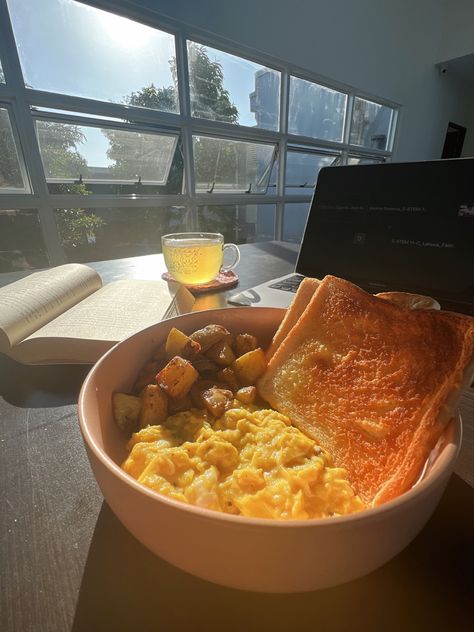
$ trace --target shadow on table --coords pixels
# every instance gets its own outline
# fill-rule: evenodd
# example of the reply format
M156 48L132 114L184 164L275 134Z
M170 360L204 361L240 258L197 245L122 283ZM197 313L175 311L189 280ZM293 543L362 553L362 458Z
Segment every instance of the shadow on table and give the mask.
M308 630L433 630L446 629L460 631L471 629L472 598L470 581L473 566L472 535L474 528L472 511L474 490L457 476L453 476L437 510L423 531L409 547L388 564L364 578L339 587L318 592L284 595L252 593L216 586L180 571L149 552L125 530L104 502L99 515L86 564L72 628L73 632L137 630L159 630L165 632L180 632L191 628L208 632ZM166 533L157 533L157 537L166 537Z
M63 365L59 372L57 366L23 365L0 353L0 394L6 401L15 406L26 408L45 408L76 404L82 383L90 370L91 365Z

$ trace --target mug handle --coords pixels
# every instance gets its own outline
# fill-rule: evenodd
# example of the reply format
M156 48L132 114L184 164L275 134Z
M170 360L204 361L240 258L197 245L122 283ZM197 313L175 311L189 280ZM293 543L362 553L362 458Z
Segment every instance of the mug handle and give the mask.
M226 243L223 247L224 254L226 249L231 249L234 253L234 260L231 265L223 266L221 267L220 272L226 272L231 270L237 266L240 260L240 251L237 245L230 243Z

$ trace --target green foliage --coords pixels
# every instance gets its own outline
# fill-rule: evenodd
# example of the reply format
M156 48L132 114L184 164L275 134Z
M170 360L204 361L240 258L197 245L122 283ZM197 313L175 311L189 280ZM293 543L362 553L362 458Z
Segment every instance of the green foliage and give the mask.
M6 110L0 110L0 186L16 188L22 188L22 178L18 163L14 141L9 123L8 115Z
M78 176L87 174L87 162L77 149L77 145L82 143L85 139L84 135L76 125L65 124L52 121L41 120L37 122L37 127L43 162L46 174L50 177L79 178Z
M135 106L153 109L158 109L163 111L176 112L177 110L177 91L175 86L167 86L169 87L157 88L153 83L149 86L144 88L137 92L133 92L125 99L127 104Z

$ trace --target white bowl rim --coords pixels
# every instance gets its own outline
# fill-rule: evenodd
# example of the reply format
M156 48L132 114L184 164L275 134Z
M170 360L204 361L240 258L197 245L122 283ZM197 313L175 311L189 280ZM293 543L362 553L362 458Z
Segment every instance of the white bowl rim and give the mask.
M329 528L333 525L343 525L364 520L369 520L394 511L402 504L412 504L429 487L434 486L439 479L445 475L445 471L454 463L460 451L462 440L462 419L458 409L450 423L454 423L453 439L443 448L443 466L426 478L421 480L408 491L393 499L376 507L368 507L360 511L343 515L324 518L292 519L255 518L221 512L178 501L143 485L122 469L95 441L90 433L85 417L85 396L97 370L115 350L119 346L148 330L153 329L165 322L170 323L182 317L178 316L155 324L138 332L118 343L104 354L90 370L81 388L78 400L78 413L80 428L85 441L98 460L113 474L138 492L178 510L192 513L206 520L222 520L242 527L287 528L310 528L314 527ZM234 310L280 310L280 308L256 307L230 308ZM217 308L190 313L203 314L209 312L227 312L229 308Z

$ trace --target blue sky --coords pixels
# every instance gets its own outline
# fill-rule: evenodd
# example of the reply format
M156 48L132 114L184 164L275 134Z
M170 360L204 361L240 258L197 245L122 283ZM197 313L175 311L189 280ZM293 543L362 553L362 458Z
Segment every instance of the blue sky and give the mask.
M122 102L125 96L153 83L159 87L173 84L168 60L175 56L174 37L169 34L115 15L69 0L7 0L25 80L32 88L114 102ZM261 66L209 48L209 57L222 63L224 73L224 84L240 113L240 124L255 126L255 119L249 108L249 95L254 89L254 74ZM92 165L107 164L105 154L108 144L99 131L90 136L88 147L82 147L81 151Z

